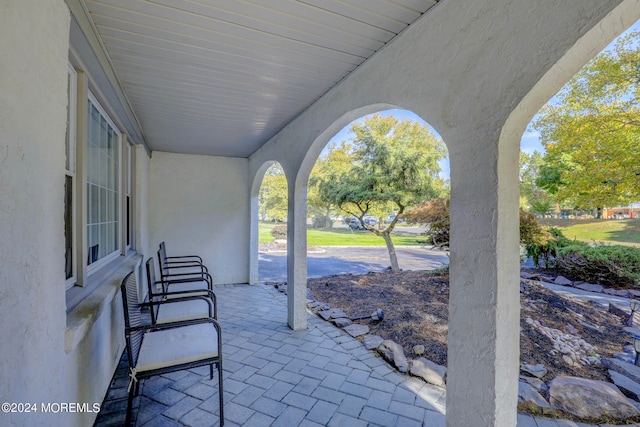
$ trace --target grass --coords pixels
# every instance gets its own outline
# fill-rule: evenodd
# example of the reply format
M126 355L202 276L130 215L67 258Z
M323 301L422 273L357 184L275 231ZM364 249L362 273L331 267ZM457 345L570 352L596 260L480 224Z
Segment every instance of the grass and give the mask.
M616 244L632 246L640 246L640 219L624 219L620 220L608 219L566 220L560 219L542 219L538 221L542 224L559 228L567 238L590 242L600 242L610 244Z
M308 228L307 233L307 246L385 246L384 239L366 231L352 231L346 228L316 229ZM425 236L406 235L402 234L396 235L392 234L392 239L395 246L417 246L421 245L420 241L424 242ZM259 223L259 242L270 242L274 240L270 232L276 224L266 223Z

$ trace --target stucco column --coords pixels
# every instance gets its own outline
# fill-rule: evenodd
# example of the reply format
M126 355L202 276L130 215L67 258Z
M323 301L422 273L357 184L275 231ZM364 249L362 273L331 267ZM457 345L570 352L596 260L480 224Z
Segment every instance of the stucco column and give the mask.
M451 164L451 278L449 313L447 402L447 427L472 426L512 427L516 425L516 414L519 353L519 327L518 176L518 141L513 138L500 138L485 129L464 137L466 144L455 144L453 140L450 146Z
M288 322L289 327L294 330L307 329L306 297L307 279L307 237L306 233L307 189L306 185L296 188L295 182L289 179L288 188L288 210L287 251L287 268ZM289 174L294 177L297 174Z

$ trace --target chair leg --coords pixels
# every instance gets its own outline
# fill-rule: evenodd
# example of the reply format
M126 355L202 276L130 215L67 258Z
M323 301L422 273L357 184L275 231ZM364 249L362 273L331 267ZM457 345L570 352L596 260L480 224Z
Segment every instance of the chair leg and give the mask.
M213 363L209 365L210 367L210 380L214 379L213 378Z
M219 384L219 397L220 419L220 426L222 427L224 424L224 417L223 394L223 376L222 365L221 360L217 365L218 370Z
M125 425L128 427L132 426L131 422L132 422L131 418L133 399L134 390L135 386L132 386L129 391L128 394L128 401L127 408Z

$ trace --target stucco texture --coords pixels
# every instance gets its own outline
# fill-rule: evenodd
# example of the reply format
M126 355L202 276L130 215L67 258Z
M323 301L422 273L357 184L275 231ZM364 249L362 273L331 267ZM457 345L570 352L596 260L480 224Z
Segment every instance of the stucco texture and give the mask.
M166 241L168 256L194 254L200 255L212 274L215 283L247 283L249 279L249 220L250 188L247 159L175 154L154 152L151 159L149 190L149 239L153 257L157 264L156 250L161 241Z
M14 0L0 3L0 169L0 324L4 332L0 352L0 397L6 402L53 402L60 396L64 377L65 290L63 206L68 41L69 33L69 12L62 0L44 2ZM39 413L28 416L20 413L0 415L0 425L55 425L50 415Z

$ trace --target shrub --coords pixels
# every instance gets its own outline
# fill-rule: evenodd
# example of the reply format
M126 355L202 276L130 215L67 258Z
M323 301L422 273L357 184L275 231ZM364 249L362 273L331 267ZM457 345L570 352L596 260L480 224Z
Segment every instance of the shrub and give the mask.
M572 244L558 249L556 259L556 265L559 270L574 278L588 282L597 283L607 286L626 288L640 288L640 248L617 245L607 246L603 245L593 246Z
M283 239L287 237L287 226L285 225L280 225L273 228L270 233L276 239Z
M449 210L450 202L449 198L438 198L429 201L419 207L407 212L404 216L408 224L419 224L426 225L430 228L424 234L431 239L434 246L438 247L449 246L450 219Z

